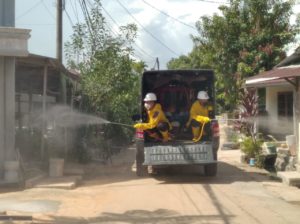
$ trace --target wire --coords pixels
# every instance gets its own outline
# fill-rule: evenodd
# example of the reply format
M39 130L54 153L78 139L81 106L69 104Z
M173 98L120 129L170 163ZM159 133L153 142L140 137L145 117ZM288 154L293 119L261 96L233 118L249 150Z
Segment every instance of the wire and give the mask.
M155 62L152 68L152 70L154 70L156 66L157 62L157 60L155 60Z
M177 56L181 56L174 51L161 41L154 35L143 26L131 13L119 0L117 0L117 1L124 10L139 24L145 32L146 32L154 39L167 49L175 55Z
M231 4L228 2L220 2L209 0L197 0L199 1L208 3L221 4Z
M119 25L114 19L102 5L101 6L101 7L103 10L109 17L115 25L119 28L121 27ZM134 42L134 45L144 53L141 54L144 54L149 57L155 59L155 57L154 57L145 51Z
M83 14L85 18L86 23L92 38L92 40L95 40L92 30L92 26L91 28L92 23L90 17L89 12L87 8L84 0L80 1L79 1Z
M65 12L72 27L74 27L74 24L66 9L63 11Z
M136 58L142 61L144 60L141 59L145 57L141 56L144 53L138 51L136 48L134 53L133 51L131 54L132 55ZM121 28L120 27L116 21L114 19L102 5L101 6L101 7L103 10L109 17L115 25L119 28ZM105 24L108 30L110 30L113 36L114 35L116 37L120 36L119 35L112 27L111 28L107 22ZM148 54L150 58L154 59L155 58L146 52L141 48L134 42L133 43L134 45L146 54ZM91 4L90 0L87 0L88 5L91 9L92 7L92 2ZM140 53L141 55L139 55Z
M77 21L77 23L79 23L79 19L76 5L76 0L74 4L75 4L75 8L72 2L72 0L68 1L70 2L72 9L76 17Z
M144 0L142 0L143 2L152 8L158 11L166 16L171 18L180 23L188 27L194 29L192 30L196 30L196 28L176 18L157 8L152 5Z
M22 17L26 15L40 4L41 4L43 0L41 0L38 2L26 11L22 14L17 17L16 16L16 20L17 20Z
M54 26L57 24L41 24L43 23L39 24L38 23L34 24L28 24L18 23L18 25L32 26Z
M42 1L42 3L44 7L47 11L50 16L55 20L55 17L54 16L47 6L43 0Z

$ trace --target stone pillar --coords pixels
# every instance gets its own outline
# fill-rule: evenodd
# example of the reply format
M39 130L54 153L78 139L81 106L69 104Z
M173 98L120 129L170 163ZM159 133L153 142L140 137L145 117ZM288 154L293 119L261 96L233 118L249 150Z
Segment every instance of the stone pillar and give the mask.
M1 70L0 72L1 86L0 92L1 96L1 107L0 112L1 120L0 125L2 145L1 147L2 149L3 152L5 148L5 153L2 152L2 157L7 159L12 160L14 156L13 151L14 151L15 133L15 115L14 117L15 109L15 75L14 77L15 71L15 57L1 57L0 61L2 62L0 66Z
M28 56L27 44L30 30L24 29L18 29L10 27L0 27L0 171L3 167L3 161L15 160L16 157L15 152L15 84L15 57L20 56ZM2 5L4 1L0 1Z

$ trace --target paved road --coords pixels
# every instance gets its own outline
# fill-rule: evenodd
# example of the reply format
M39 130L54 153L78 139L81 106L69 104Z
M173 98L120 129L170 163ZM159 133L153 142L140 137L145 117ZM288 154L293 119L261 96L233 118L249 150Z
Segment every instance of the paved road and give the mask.
M263 172L239 163L239 151L220 151L219 174L214 178L207 178L200 174L190 174L182 172L178 175L171 173L166 175L137 178L132 170L134 148L123 151L118 157L113 159L113 166L90 166L89 171L94 175L88 175L82 185L76 189L72 190L46 189L31 189L20 192L0 193L0 212L6 210L14 210L34 215L34 222L39 223L174 223L190 224L197 223L222 223L226 224L233 223L273 223L299 223L300 217L300 204L294 199L294 195L299 195L300 190L295 188L287 187L278 182L270 180Z

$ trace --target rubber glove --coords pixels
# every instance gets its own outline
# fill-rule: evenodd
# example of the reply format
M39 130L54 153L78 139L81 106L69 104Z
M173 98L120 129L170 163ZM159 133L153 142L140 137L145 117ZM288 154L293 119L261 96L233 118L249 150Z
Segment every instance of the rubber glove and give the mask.
M205 116L202 116L198 115L195 120L201 123L206 123L210 122L210 118Z
M135 129L141 129L143 125L142 123L138 123L133 126Z

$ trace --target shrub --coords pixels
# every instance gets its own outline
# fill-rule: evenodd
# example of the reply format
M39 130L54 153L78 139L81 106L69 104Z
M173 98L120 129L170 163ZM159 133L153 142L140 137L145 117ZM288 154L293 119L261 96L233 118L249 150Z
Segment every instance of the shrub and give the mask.
M246 136L241 143L241 148L242 152L244 152L248 158L254 158L258 155L260 154L261 150L261 146L263 142L262 140L255 137L254 138L249 136Z

